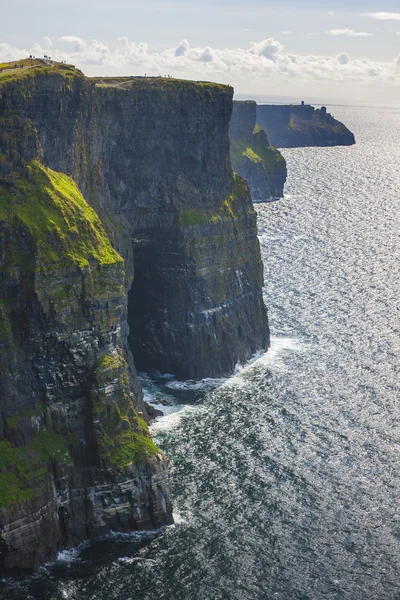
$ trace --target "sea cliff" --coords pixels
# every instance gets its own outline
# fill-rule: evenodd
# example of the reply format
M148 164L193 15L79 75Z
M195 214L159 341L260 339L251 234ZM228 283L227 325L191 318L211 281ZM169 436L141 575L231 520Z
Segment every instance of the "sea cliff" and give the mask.
M312 146L326 146L349 145L355 144L354 134L343 124L326 111L326 108L316 109L311 105L257 105L257 120L260 126L265 129L272 144L278 148Z
M245 178L249 185L253 201L266 201L282 197L284 192L284 185L287 177L286 162L281 153L270 144L267 134L257 125L256 103L252 101L239 102L235 101L233 105L233 109L229 132L230 140L230 151L233 169L241 176Z
M21 574L55 558L60 550L114 531L154 528L173 522L167 460L150 439L140 382L135 369L168 372L182 378L198 378L231 373L236 364L269 345L268 323L262 297L262 267L256 229L256 218L246 182L231 170L228 129L232 108L232 88L215 84L158 78L88 79L78 70L67 65L28 61L3 66L0 76L0 574Z

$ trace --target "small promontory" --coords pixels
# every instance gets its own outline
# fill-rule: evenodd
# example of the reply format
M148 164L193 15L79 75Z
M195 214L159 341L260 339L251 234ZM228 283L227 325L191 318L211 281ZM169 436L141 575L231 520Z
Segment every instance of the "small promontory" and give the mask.
M257 125L257 104L253 101L234 101L229 131L230 141L230 152L233 169L241 176L245 178L249 185L253 201L265 201L277 199L283 196L285 182L287 177L286 162L281 153L275 148L271 146L266 132Z
M313 106L303 104L297 105L257 105L257 120L260 126L265 129L272 144L279 148L314 146L328 146L351 145L355 144L354 134L343 124L326 111L326 106L316 110Z

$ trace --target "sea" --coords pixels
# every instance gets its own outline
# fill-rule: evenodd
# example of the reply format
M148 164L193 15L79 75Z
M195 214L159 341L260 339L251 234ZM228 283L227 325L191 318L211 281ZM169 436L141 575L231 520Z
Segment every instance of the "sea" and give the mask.
M349 147L283 149L288 166L288 179L283 200L256 205L265 281L264 295L269 314L272 339L270 351L239 367L231 378L198 382L178 382L171 378L142 376L146 397L165 413L151 428L158 445L170 456L175 524L155 532L117 535L60 555L58 561L21 583L0 582L0 599L10 600L400 600L400 395L399 391L400 317L400 105L378 106L339 106L329 109L355 133L357 145Z

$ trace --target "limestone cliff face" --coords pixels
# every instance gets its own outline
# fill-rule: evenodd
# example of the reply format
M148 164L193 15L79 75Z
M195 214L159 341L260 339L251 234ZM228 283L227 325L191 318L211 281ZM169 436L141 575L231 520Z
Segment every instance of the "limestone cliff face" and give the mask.
M232 106L232 90L225 86L158 79L88 80L78 71L67 66L39 66L35 62L0 74L0 573L29 570L55 557L59 550L109 532L158 527L172 521L167 461L149 438L140 384L135 368L171 372L180 377L200 377L231 372L236 363L269 346L267 318L261 296L262 268L256 232L255 216L246 182L232 173L229 157L228 127Z
M99 200L99 215L105 215L104 208L114 203L127 224L134 253L135 275L129 303L130 344L139 370L169 372L180 378L199 378L232 372L237 363L245 361L255 352L269 344L266 316L261 296L262 268L256 232L256 219L247 187L241 179L233 177L229 156L228 128L232 107L232 88L213 84L157 79L135 79L126 81L98 81L93 93L95 111L90 118L101 124L101 137L92 126L87 148L88 168L80 183L90 199L92 189Z
M342 123L336 120L333 116L326 112L326 108L317 109L308 105L293 106L289 105L257 105L257 120L261 127L265 129L272 144L278 148L293 147L352 145L356 143L353 133Z
M5 574L34 569L44 562L55 558L57 551L109 532L156 527L172 521L167 461L152 442L140 412L143 408L140 387L126 351L126 303L127 277L123 259L113 248L98 216L87 204L71 177L45 166L38 128L32 119L48 110L49 136L53 121L62 119L60 112L55 112L54 99L65 108L68 132L68 104L83 87L75 73L73 78L47 76L22 82L12 82L1 89L0 118L0 482L0 573Z
M257 124L256 103L252 101L240 102L234 101L233 110L229 129L230 143L230 151L233 169L248 181L253 201L266 201L282 197L284 192L284 186L287 176L286 163L281 153L270 145L267 134Z

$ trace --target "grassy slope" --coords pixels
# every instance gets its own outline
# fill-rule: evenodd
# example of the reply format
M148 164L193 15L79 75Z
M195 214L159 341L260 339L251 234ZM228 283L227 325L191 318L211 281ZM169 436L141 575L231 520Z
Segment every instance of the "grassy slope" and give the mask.
M13 184L0 188L0 221L12 222L16 221L24 225L35 241L40 265L45 266L62 262L73 263L80 267L88 265L90 258L102 264L112 264L123 260L112 247L99 218L93 209L87 204L74 181L65 174L55 172L34 160L22 172L15 176Z
M273 172L277 164L284 161L282 154L275 148L270 145L267 147L260 136L260 129L257 124L254 130L252 143L249 145L248 141L239 139L234 140L230 139L230 150L233 168L239 171L244 162L249 161L256 164L261 163L265 173L267 175Z

